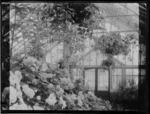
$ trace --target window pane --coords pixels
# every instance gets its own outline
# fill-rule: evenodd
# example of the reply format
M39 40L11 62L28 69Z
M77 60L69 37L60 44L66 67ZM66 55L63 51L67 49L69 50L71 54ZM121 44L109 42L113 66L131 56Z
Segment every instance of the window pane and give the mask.
M139 75L139 69L133 69L133 75Z
M132 69L126 69L126 75L132 75L133 71L132 73Z
M113 69L112 71L112 75L118 75L118 69Z
M104 70L100 69L98 71L98 88L99 92L101 90L108 90L108 70Z
M112 71L112 75L122 75L122 69L113 69Z
M138 76L133 76L134 82L135 80L136 85L138 85Z
M127 86L129 86L129 84L133 79L136 85L137 83L138 85L138 76L129 76L125 77L127 78Z
M90 65L96 65L96 52L92 52L90 55Z
M118 75L122 75L122 69L118 69Z
M122 76L112 76L112 89L114 89L114 90L118 88L119 84L119 82L120 84L122 80Z
M85 85L88 85L89 86L91 90L95 90L95 69L89 69L91 70L86 70L85 73Z
M141 69L141 75L146 75L146 70L145 69Z

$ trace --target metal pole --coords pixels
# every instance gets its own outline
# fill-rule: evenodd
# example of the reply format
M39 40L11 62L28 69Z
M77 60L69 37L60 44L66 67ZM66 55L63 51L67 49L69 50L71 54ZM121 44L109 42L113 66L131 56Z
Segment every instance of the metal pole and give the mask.
M109 66L108 75L108 79L109 77L108 82L108 87L109 97L109 101L111 97L112 82L112 68L113 67Z
M98 90L98 68L95 68L95 96L97 94Z

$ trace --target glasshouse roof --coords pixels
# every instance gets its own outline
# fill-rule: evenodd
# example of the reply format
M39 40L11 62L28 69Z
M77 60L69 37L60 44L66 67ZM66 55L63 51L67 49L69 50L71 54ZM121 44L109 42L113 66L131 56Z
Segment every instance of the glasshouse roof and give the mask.
M114 31L122 33L130 33L130 32L139 34L139 7L140 7L144 8L137 3L103 3L95 3L95 5L99 7L100 11L103 13L104 17L105 24L106 30L106 32ZM28 46L28 42L31 40L23 39L21 33L19 35L17 30L16 34L17 34L16 40L14 40L13 49L13 54L21 53L24 48L24 41ZM48 38L46 36L44 40L43 40L47 45L43 47L46 52L47 50L47 52L51 50L57 45L60 43L56 42L52 44L46 43L48 42ZM31 3L31 4L33 7L38 5L40 4ZM14 16L13 16L11 20L14 20ZM101 31L99 31L95 33L101 33ZM97 28L94 29L97 30ZM140 21L142 22L141 19Z

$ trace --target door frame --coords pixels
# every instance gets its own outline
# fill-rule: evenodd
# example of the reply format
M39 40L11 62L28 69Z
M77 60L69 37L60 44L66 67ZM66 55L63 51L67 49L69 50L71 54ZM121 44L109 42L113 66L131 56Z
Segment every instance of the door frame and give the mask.
M95 69L95 91L94 92L96 95L98 92L101 92L101 91L98 91L98 69L102 69L102 67L99 66L93 66L93 67L92 66L89 66L89 67L84 67L83 69L85 70L83 70L83 78L84 79L83 82L85 86L85 71L90 69ZM112 73L112 69L111 68L108 69L108 91L106 90L106 92L109 92L110 93L112 87L112 76L111 76L112 74L111 73ZM105 91L105 90L104 91Z

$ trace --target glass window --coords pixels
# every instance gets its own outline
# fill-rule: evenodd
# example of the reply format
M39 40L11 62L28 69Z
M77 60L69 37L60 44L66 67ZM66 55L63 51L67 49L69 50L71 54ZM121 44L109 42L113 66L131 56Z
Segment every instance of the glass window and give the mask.
M133 79L136 85L137 83L138 85L138 76L126 76L127 82L127 86L129 86L129 84Z
M122 76L112 76L112 89L117 89L119 85L119 82L120 84L122 80Z
M133 69L133 75L139 75L139 69Z
M118 75L118 69L113 69L112 71L112 75Z
M106 70L98 69L98 91L103 90L108 90L108 85L109 87L108 82L108 70Z
M90 60L91 58L90 65L96 65L96 52L92 52L90 55Z
M122 69L113 69L112 71L112 75L122 75Z
M131 69L126 69L126 75L132 75L133 74L133 70Z
M95 69L88 69L90 70L85 70L85 85L88 86L89 86L90 90L93 90L94 92L95 88Z
M138 85L138 76L134 76L133 78L134 78L136 84Z
M141 69L141 75L146 75L146 70L145 69Z
M118 75L122 75L122 69L118 69Z

